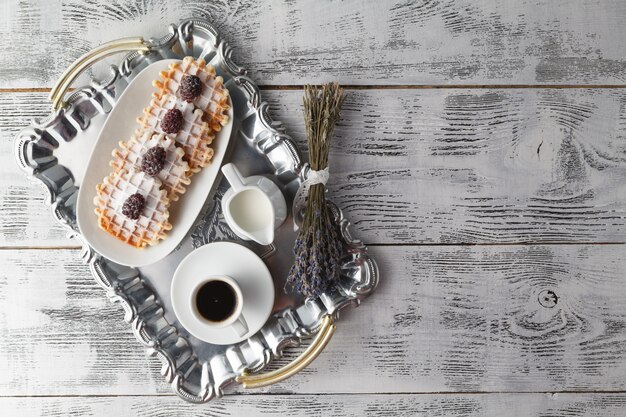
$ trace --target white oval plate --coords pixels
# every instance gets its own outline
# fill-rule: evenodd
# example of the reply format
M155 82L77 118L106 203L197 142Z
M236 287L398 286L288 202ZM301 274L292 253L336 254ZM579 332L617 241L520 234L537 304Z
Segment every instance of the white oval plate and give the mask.
M77 205L77 224L83 237L94 250L112 261L126 266L139 267L155 263L166 256L177 247L195 221L206 200L220 169L231 136L233 115L232 104L228 113L229 121L216 136L212 144L214 154L211 164L192 177L191 183L177 201L172 203L169 209L169 220L172 226L165 239L154 245L143 248L136 248L117 239L99 228L93 200L96 195L96 187L112 170L109 165L112 152L120 140L128 140L139 126L135 120L149 104L155 89L152 85L152 81L159 78L159 72L167 69L170 63L181 60L169 59L153 63L140 72L124 91L104 124L90 157L79 191Z

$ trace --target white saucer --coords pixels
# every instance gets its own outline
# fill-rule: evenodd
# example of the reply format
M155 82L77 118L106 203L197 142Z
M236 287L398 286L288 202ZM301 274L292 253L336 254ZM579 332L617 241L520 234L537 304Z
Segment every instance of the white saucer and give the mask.
M253 252L247 248L238 244L230 242L218 242L208 244L197 249L184 258L175 272L171 285L171 294L173 310L182 326L194 336L199 339L208 343L220 345L235 344L252 336L264 325L271 313L274 301L274 286L271 274L262 260ZM190 300L193 289L199 282L212 275L226 275L231 277L240 285L243 296L243 306L242 315L246 320L249 332L239 337L231 327L217 328L209 327L194 315Z

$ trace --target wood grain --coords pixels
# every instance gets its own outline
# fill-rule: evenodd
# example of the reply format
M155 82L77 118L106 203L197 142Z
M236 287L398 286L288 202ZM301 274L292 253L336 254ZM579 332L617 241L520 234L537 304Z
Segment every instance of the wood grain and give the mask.
M0 328L3 334L0 338L0 394L5 395L33 395L75 393L124 393L122 387L130 394L162 393L171 392L160 376L158 361L149 359L130 331L129 325L124 322L121 307L108 302L103 290L96 284L87 267L80 262L78 250L22 250L18 251L0 251L0 263L3 267L0 273Z
M321 2L312 0L297 2L252 1L152 0L131 4L124 1L86 0L53 1L34 0L26 2L3 2L0 32L0 88L31 87L50 87L69 64L80 55L106 41L126 36L163 36L166 32L166 25L190 16L208 18L235 48L236 60L250 69L250 74L261 84L288 85L337 80L346 84L624 84L626 69L622 43L626 35L626 28L623 24L626 13L623 0L580 0L574 5L568 0L512 0L501 2L490 0L424 0L416 2L382 1Z
M371 252L380 265L382 280L377 292L356 310L346 311L338 325L338 331L322 355L312 365L293 378L263 391L275 393L365 393L617 391L626 390L626 301L623 296L626 245L535 245L527 246L498 246L374 247ZM74 250L0 251L0 329L0 393L6 395L147 395L170 392L158 372L158 361L146 358L123 321L120 307L110 306ZM283 362L293 359L298 350L291 350Z
M623 298L626 245L626 235L626 104L624 47L626 7L622 0L525 0L498 2L486 0L291 2L147 0L142 2L88 0L1 2L0 11L0 245L0 415L210 415L483 416L621 416L626 414L626 303ZM109 304L74 250L23 250L19 247L66 247L75 245L51 219L38 186L29 184L14 165L12 137L33 118L48 114L47 91L73 59L105 41L130 35L162 36L168 23L192 16L210 19L235 49L235 58L263 88L275 114L304 148L300 84L336 80L351 86L332 152L331 196L354 222L354 235L369 243L383 273L379 290L357 310L343 313L337 334L321 357L294 379L250 395L232 395L205 406L191 406L174 397L160 375L158 361L147 358L122 319L120 308ZM102 76L117 57L101 63L76 83L86 84L90 75ZM291 361L298 352L292 349L275 366Z
M350 91L331 151L331 196L347 213L361 238L369 243L489 243L573 241L624 241L626 158L626 95L620 90L494 90L448 90ZM300 94L265 94L274 105L276 118L283 121L295 138L304 138L300 112L294 112Z
M0 95L0 213L0 246L35 246L42 247L78 245L66 237L66 233L53 219L48 208L44 202L44 189L38 184L27 180L24 173L18 169L14 154L14 137L22 129L28 126L33 119L42 119L50 113L51 108L45 93L10 93Z
M569 89L565 90L539 89L510 90L502 89L448 89L444 90L350 90L344 107L343 118L336 130L331 157L331 197L344 209L354 225L355 235L371 244L570 242L624 242L626 227L626 90ZM13 135L33 117L43 117L48 111L44 93L12 93L0 96L0 208L9 215L0 218L0 246L39 246L74 245L51 220L38 189L28 184L13 162L12 147ZM263 95L270 103L274 117L282 122L305 151L300 91L265 91Z
M225 416L249 416L286 415L290 416L401 417L408 416L450 417L495 416L505 412L507 417L530 417L534 416L569 417L581 416L590 417L622 417L626 411L626 394L584 394L503 394L469 395L465 394L445 395L430 394L422 395L399 394L391 395L263 395L225 398L210 404L200 406L183 403L175 397L124 397L86 398L76 397L54 398L0 398L0 410L24 417L58 417L70 415L108 416L117 415L144 417L183 415L188 417Z

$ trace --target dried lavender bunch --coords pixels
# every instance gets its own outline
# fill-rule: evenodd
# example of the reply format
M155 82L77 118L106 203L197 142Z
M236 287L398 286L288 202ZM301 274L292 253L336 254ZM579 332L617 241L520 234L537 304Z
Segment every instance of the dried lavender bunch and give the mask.
M324 184L314 184L309 189L303 223L294 245L295 261L286 280L285 291L294 290L307 297L316 297L325 291L338 279L341 245L333 215L326 201ZM306 134L309 151L309 162L312 170L321 171L328 167L328 157L332 133L339 116L344 97L344 90L336 83L329 83L320 87L305 86L303 99Z

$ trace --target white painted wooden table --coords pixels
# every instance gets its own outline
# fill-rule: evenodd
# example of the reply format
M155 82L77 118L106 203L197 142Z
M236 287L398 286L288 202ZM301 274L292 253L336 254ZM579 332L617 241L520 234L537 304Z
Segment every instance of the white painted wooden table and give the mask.
M0 11L0 416L61 415L194 415L447 416L583 416L626 415L626 89L626 3L622 0L484 0L240 2L148 0L141 2L94 0L1 0ZM52 222L39 188L28 183L13 163L12 136L33 118L48 114L47 92L64 68L82 53L105 41L128 35L162 35L165 25L193 15L210 19L235 48L237 59L261 85L277 119L284 121L293 136L302 142L301 84L337 80L350 87L332 154L331 195L355 222L355 234L370 245L383 273L379 291L357 310L346 314L328 348L309 369L282 384L256 392L241 392L203 406L188 405L172 395L160 375L157 361L147 357L122 320L122 310L108 303L78 256L77 246Z

